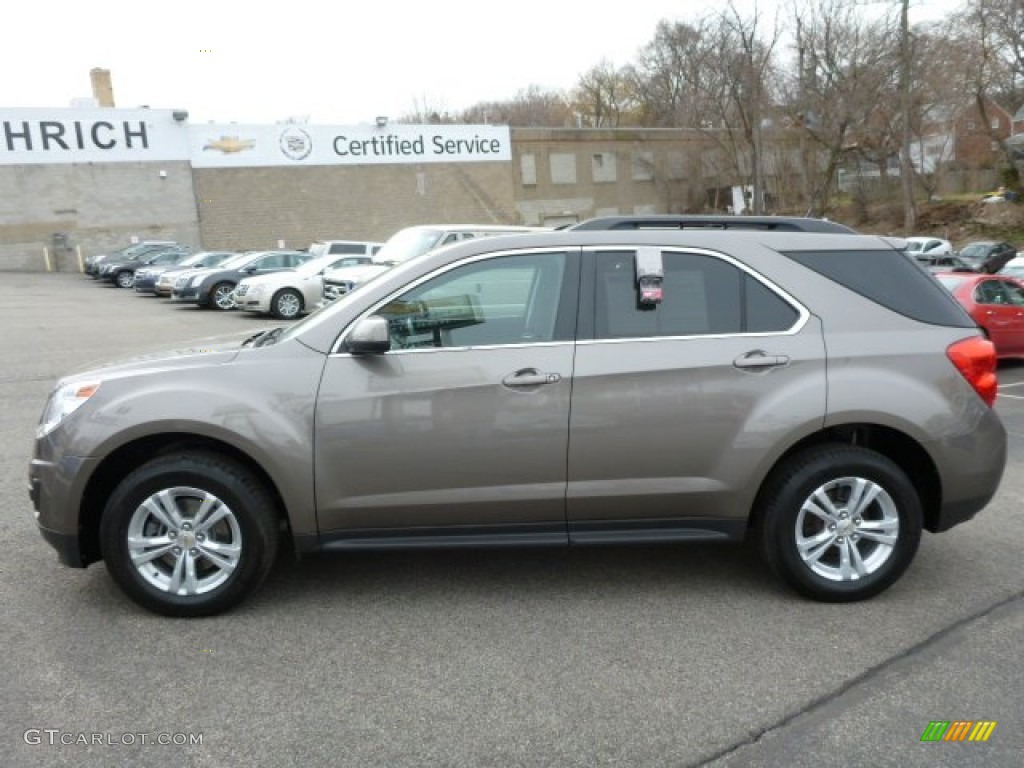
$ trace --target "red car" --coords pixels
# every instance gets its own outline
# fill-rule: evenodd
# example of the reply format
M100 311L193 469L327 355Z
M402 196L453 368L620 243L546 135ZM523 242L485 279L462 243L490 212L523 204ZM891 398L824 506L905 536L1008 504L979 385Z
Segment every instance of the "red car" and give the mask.
M1024 357L1024 283L1002 275L963 273L937 273L935 276L965 308L995 346L998 357Z

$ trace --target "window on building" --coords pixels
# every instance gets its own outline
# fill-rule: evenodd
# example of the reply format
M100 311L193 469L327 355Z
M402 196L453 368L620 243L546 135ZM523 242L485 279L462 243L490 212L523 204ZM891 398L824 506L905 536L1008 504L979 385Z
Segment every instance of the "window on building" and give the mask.
M551 178L552 184L576 184L577 180L576 165L576 155L572 153L550 153L549 159Z
M520 168L523 186L535 186L537 182L536 171L536 159L534 154L530 153L525 153L520 158Z
M649 151L640 151L632 153L632 179L635 181L652 181L654 178L654 153Z
M595 183L608 183L617 181L616 158L615 153L607 152L602 153L594 153L592 156L592 178Z

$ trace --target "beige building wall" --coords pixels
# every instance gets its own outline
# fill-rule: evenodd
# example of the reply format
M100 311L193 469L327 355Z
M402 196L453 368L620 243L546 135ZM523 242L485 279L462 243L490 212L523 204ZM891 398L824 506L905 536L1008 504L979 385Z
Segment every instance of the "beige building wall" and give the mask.
M385 240L403 226L434 223L466 223L511 224L520 222L513 198L513 183L508 163L467 163L459 164L320 166L293 168L195 169L193 173L202 240L205 248L247 249L274 248L283 240L287 247L304 247L316 239L358 239Z
M706 143L699 134L671 129L512 129L512 167L515 189L515 205L523 224L535 225L559 225L597 216L699 211L703 207L705 183L702 178L700 155Z
M434 164L192 169L188 163L123 163L0 167L0 269L42 269L42 249L53 245L55 233L66 233L69 246L81 246L86 255L126 244L132 238L177 238L195 248L254 249L306 246L315 239L386 239L404 226L433 223L560 225L599 215L692 212L704 210L707 189L723 182L701 162L713 155L699 135L667 129L580 130L576 129L513 129L511 162ZM59 267L74 268L71 250L67 250Z

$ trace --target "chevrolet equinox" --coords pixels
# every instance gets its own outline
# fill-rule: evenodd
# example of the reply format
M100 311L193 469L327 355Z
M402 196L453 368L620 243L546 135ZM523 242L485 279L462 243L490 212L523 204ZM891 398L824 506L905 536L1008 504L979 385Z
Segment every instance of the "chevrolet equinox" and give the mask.
M263 332L232 348L191 349L98 368L61 379L44 407L28 475L37 524L64 564L80 568L102 559L116 583L136 602L159 613L182 616L214 614L235 605L263 581L281 545L302 552L428 547L569 546L754 539L769 567L794 590L816 600L856 601L892 586L912 561L923 530L941 532L970 519L992 499L1006 460L1006 433L992 406L996 395L995 353L968 315L934 279L899 250L903 243L865 235L811 231L581 229L469 240L404 263L292 326Z

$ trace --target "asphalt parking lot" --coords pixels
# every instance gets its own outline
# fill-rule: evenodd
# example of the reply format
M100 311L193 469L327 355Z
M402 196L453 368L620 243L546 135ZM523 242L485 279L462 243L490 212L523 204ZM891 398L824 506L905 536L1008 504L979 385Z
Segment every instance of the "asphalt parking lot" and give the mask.
M238 313L205 311L98 285L81 275L1 273L0 304L5 310L0 377L0 599L4 612L0 674L0 766L279 766L747 766L1017 766L1024 751L1024 572L1023 567L1024 364L1002 365L999 409L1010 433L1010 462L998 497L978 518L943 535L926 534L912 568L891 590L869 602L838 607L803 601L775 582L747 547L719 545L546 551L376 553L281 561L261 591L228 615L202 620L173 620L148 614L121 595L101 564L82 571L63 568L34 528L25 477L36 421L55 378L94 362L272 327L280 322ZM997 721L986 743L921 743L922 732L933 720Z

